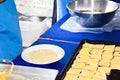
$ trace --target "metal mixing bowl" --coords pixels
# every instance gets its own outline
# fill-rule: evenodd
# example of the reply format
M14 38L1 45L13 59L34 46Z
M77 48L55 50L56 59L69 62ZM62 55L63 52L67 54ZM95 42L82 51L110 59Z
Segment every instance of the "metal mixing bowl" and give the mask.
M119 5L115 2L107 0L77 0L70 2L67 4L67 8L69 11L71 15L75 15L78 16L80 21L79 21L82 26L84 27L95 28L103 26L112 20L116 12L119 8Z

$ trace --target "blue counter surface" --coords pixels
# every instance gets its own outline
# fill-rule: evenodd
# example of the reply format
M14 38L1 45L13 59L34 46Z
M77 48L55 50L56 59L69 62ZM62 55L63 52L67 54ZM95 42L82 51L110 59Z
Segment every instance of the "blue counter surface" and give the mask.
M72 57L74 54L74 53L79 45L80 41L81 43L81 40L85 39L96 40L102 40L109 41L118 42L118 43L120 42L120 38L119 36L120 32L119 30L115 30L111 32L106 32L99 34L89 33L83 32L73 33L63 30L60 29L60 26L71 16L68 14L64 16L61 20L56 23L47 31L41 36L40 37L34 44L31 45L44 44L53 44L57 45L61 47L65 50L65 54L64 58L57 62L51 64L45 65L38 65L30 64L26 62L21 59L20 54L14 61L14 63L17 65L30 66L37 67L41 67L46 68L55 69L59 70L58 76L56 80L58 80L59 77L64 69L66 65Z

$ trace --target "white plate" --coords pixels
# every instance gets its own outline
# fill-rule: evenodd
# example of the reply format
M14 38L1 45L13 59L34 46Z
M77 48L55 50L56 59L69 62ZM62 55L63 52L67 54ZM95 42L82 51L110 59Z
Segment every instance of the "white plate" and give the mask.
M21 56L24 61L34 64L48 64L53 63L58 61L64 57L65 51L60 47L56 45L48 44L41 44L33 46L32 46L28 48L27 48L22 52ZM47 49L55 51L57 53L58 57L57 59L51 62L41 63L31 62L31 61L27 59L28 55L31 51L40 50L41 49Z

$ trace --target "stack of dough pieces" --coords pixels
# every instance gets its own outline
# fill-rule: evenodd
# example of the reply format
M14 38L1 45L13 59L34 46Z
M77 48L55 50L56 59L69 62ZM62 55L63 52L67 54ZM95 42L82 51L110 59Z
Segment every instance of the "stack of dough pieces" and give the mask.
M120 58L120 46L113 45L99 44L86 43L88 42L84 43L78 54L69 69L66 73L64 79L65 80L107 80L107 76L110 75L111 71L111 69L118 69L119 71L120 67L120 62L119 64Z

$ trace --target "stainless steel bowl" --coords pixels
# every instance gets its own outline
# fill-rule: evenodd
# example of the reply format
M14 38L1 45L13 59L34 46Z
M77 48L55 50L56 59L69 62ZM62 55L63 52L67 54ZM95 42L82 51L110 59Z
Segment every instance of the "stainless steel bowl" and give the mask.
M69 11L71 15L75 15L79 17L80 23L83 27L85 27L94 28L103 26L112 20L116 12L119 8L119 5L115 2L107 0L76 0L71 2L70 1L67 5L67 8Z

